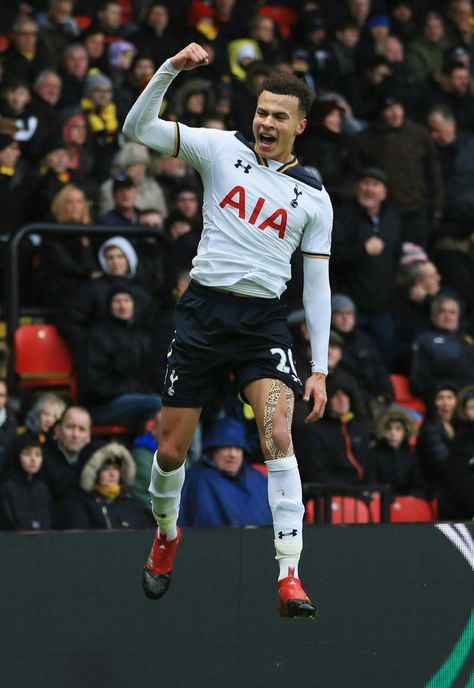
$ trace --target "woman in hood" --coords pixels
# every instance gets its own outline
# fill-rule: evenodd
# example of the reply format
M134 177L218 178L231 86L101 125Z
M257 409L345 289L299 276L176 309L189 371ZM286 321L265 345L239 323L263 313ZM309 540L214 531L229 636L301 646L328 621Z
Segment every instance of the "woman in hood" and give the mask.
M59 506L56 519L56 528L61 529L140 529L152 526L152 521L141 505L129 492L135 476L135 468L132 457L126 447L116 442L111 442L93 453L81 472L79 489L64 498Z

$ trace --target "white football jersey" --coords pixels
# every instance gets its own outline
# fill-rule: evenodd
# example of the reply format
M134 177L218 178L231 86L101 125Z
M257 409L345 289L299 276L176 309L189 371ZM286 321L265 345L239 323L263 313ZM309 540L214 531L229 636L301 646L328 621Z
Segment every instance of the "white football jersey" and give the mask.
M329 258L333 215L330 198L319 180L305 170L295 158L286 164L260 157L249 142L237 132L198 128L161 120L156 117L167 87L177 73L168 59L159 69L128 115L124 128L126 134L150 147L186 160L201 176L204 188L203 211L203 232L190 276L202 285L225 288L244 294L266 297L280 297L291 275L290 257L299 245L304 253Z

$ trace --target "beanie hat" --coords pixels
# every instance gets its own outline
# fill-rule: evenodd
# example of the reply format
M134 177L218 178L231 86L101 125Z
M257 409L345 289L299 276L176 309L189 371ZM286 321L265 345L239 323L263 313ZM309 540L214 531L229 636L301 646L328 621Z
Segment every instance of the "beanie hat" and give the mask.
M375 15L367 21L367 28L371 28L379 26L386 26L388 29L390 26L390 22L389 18L385 15Z
M410 264L414 262L424 262L428 261L428 257L422 247L414 243L410 242L404 242L402 245L402 254L399 262L401 266L405 266Z
M85 82L84 93L85 97L90 97L95 90L106 87L112 89L112 81L108 77L101 73L97 72L88 75Z
M349 309L355 312L356 308L355 304L351 298L343 294L334 294L331 299L331 307L332 313L338 312L343 309Z
M136 51L136 47L131 43L127 41L123 40L118 40L113 42L109 46L108 50L109 56L109 62L112 67L120 67L120 60L123 53L127 52L131 52L135 55Z
M134 292L130 285L122 281L112 286L108 293L108 303L110 304L115 296L118 294L126 294L130 296L134 301Z

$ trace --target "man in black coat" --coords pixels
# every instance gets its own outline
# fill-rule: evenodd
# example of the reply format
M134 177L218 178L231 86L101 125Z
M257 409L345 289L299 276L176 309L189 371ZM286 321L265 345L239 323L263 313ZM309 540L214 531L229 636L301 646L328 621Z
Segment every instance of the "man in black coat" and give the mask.
M87 363L78 382L83 398L90 408L94 422L102 424L114 423L143 424L161 408L161 398L155 391L161 388L166 359L163 350L162 357L158 356L152 335L141 327L139 311L136 307L133 295L133 291L122 285L117 285L109 292L109 315L90 331L87 340Z
M44 476L55 498L59 498L71 490L77 487L82 468L90 456L100 445L92 439L91 431L92 427L91 417L87 409L80 406L70 406L63 414L55 428L54 437L49 437L44 446Z
M378 343L385 362L390 366L394 352L394 323L389 311L393 297L395 282L395 275L400 253L400 219L398 213L385 202L388 194L387 177L380 168L366 168L362 172L357 185L355 199L336 212L333 233L332 254L333 258L332 275L332 289L351 297L357 307L359 323Z
M430 330L418 336L414 342L412 356L410 378L410 384L413 394L429 400L440 381L449 379L459 387L470 384L474 384L474 342L472 337L463 334L460 330L460 304L453 296L441 295L434 299L431 305L431 326Z

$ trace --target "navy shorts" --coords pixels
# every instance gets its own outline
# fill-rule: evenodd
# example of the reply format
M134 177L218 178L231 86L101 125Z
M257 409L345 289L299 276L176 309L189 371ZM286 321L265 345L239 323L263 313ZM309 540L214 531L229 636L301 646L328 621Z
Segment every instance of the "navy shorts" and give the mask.
M286 306L278 299L237 296L192 282L177 304L175 312L175 334L169 349L162 401L164 406L187 407L202 407L219 397L220 391L233 372L240 392L251 382L261 378L280 379L300 397L302 393L302 385L297 373L292 352L292 338L287 326Z

